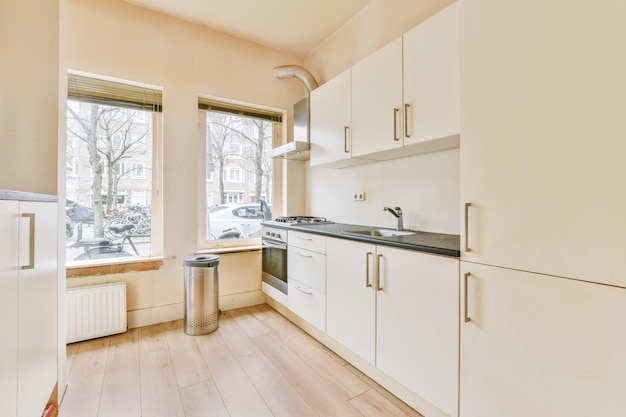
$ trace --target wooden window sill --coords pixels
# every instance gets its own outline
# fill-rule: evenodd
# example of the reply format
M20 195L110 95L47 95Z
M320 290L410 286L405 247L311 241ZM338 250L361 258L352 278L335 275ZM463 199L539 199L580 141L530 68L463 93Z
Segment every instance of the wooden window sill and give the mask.
M103 275L120 274L130 272L137 272L157 270L163 265L163 258L157 258L159 259L141 260L137 260L121 263L110 263L93 265L77 266L66 267L66 278L76 278Z

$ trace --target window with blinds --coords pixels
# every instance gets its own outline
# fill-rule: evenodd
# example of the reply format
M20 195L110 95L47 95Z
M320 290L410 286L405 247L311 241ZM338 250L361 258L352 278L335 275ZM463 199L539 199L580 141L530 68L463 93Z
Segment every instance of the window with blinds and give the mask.
M275 137L281 130L283 113L258 107L228 103L200 98L198 102L200 135L206 146L205 157L205 183L203 200L206 202L204 242L221 246L232 246L249 244L244 239L260 239L261 222L272 218L273 184L273 162L269 154Z
M161 122L162 102L162 90L135 84L76 74L68 74L66 194L67 209L66 218L66 260L68 265L121 261L130 258L144 258L157 255L159 250L154 244L157 231L153 230L153 207L157 202L154 197L155 171L159 168L153 165L158 147Z

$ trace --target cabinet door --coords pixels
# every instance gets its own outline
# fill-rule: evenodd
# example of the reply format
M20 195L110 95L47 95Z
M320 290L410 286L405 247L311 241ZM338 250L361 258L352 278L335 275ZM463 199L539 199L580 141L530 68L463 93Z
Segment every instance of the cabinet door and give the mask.
M626 287L622 258L626 245L626 199L623 194L626 165L623 160L626 153L624 108L626 61L618 51L626 51L626 2L608 2L599 9L593 2L572 2L566 7L559 3L540 0L501 2L480 0L461 2L461 125L464 139L461 149L461 201L471 203L468 212L468 245L471 251L461 254L465 260Z
M20 263L27 265L19 271L18 332L19 353L18 358L18 417L40 416L57 381L57 311L58 294L57 261L57 216L55 203L27 202L20 202L20 259ZM29 265L31 249L33 262Z
M376 247L372 245L340 239L327 238L327 287L326 291L327 311L327 334L366 360L373 364L375 360L375 326L376 320L374 279L374 263Z
M18 203L14 201L0 201L0 331L2 335L0 339L0 404L2 404L2 415L17 416L17 360L18 356L17 331L18 295L18 253L17 249L18 233Z
M323 165L328 166L335 162L347 160L351 158L351 68L342 73L311 92L311 112L310 116L311 122L311 149L310 162L311 166Z
M403 145L402 134L402 39L399 38L352 66L352 155L356 157L367 155L372 159L376 159L375 153L401 147Z
M462 320L461 329L460 415L464 417L502 417L553 416L586 417L592 415L607 417L623 417L626 404L623 388L626 384L626 362L623 357L626 347L626 289L470 263L461 262L462 299L461 312L467 311L468 323Z
M403 37L404 81L404 145L426 141L460 134L459 46L459 30L458 3L454 3L448 7L406 33Z
M459 261L455 259L386 247L377 246L380 274L380 289L377 293L377 367L443 411L450 416L458 416L458 371L459 337L458 302L459 288Z

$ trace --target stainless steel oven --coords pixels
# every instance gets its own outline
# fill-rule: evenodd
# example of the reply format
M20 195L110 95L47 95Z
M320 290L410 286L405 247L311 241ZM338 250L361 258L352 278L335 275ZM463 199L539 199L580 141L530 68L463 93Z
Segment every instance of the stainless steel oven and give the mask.
M288 295L288 266L287 255L288 227L295 225L312 225L334 223L323 217L303 216L291 216L287 217L280 217L270 221L263 222L261 231L262 241L262 281Z
M287 230L278 228L263 226L262 229L262 281L286 294L288 293L287 272Z

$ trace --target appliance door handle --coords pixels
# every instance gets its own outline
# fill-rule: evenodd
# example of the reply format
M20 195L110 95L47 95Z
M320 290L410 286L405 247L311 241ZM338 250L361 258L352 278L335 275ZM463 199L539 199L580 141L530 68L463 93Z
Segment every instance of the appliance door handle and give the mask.
M19 256L19 262L20 268L24 270L29 269L35 269L35 213L22 213L19 224L20 237ZM28 230L27 234L23 233Z
M287 244L270 242L270 241L264 239L262 245L265 248L272 248L282 250L286 250L287 248Z
M409 111L410 105L409 103L405 103L404 108L404 119L405 133L405 137L410 139L411 135L409 131Z
M469 227L469 208L473 205L469 202L465 202L464 217L464 229L465 233L464 246L464 252L469 252L472 250L469 246L469 239L468 235Z
M296 285L295 288L299 291L307 295L313 295L313 293L305 290Z
M344 126L344 153L350 153L350 152L348 148L348 134L349 126Z
M468 280L471 275L469 272L464 274L464 323L467 323L471 321L471 317L469 315L468 298L469 300L468 293Z
M398 108L394 108L393 119L393 129L394 129L393 133L394 137L394 141L399 141L400 139L398 136L398 131L397 127L398 123L397 122L398 114L400 111L400 109Z
M371 252L366 252L366 267L365 278L366 288L371 287L372 287L372 285L369 278L370 278L370 257L374 254Z

